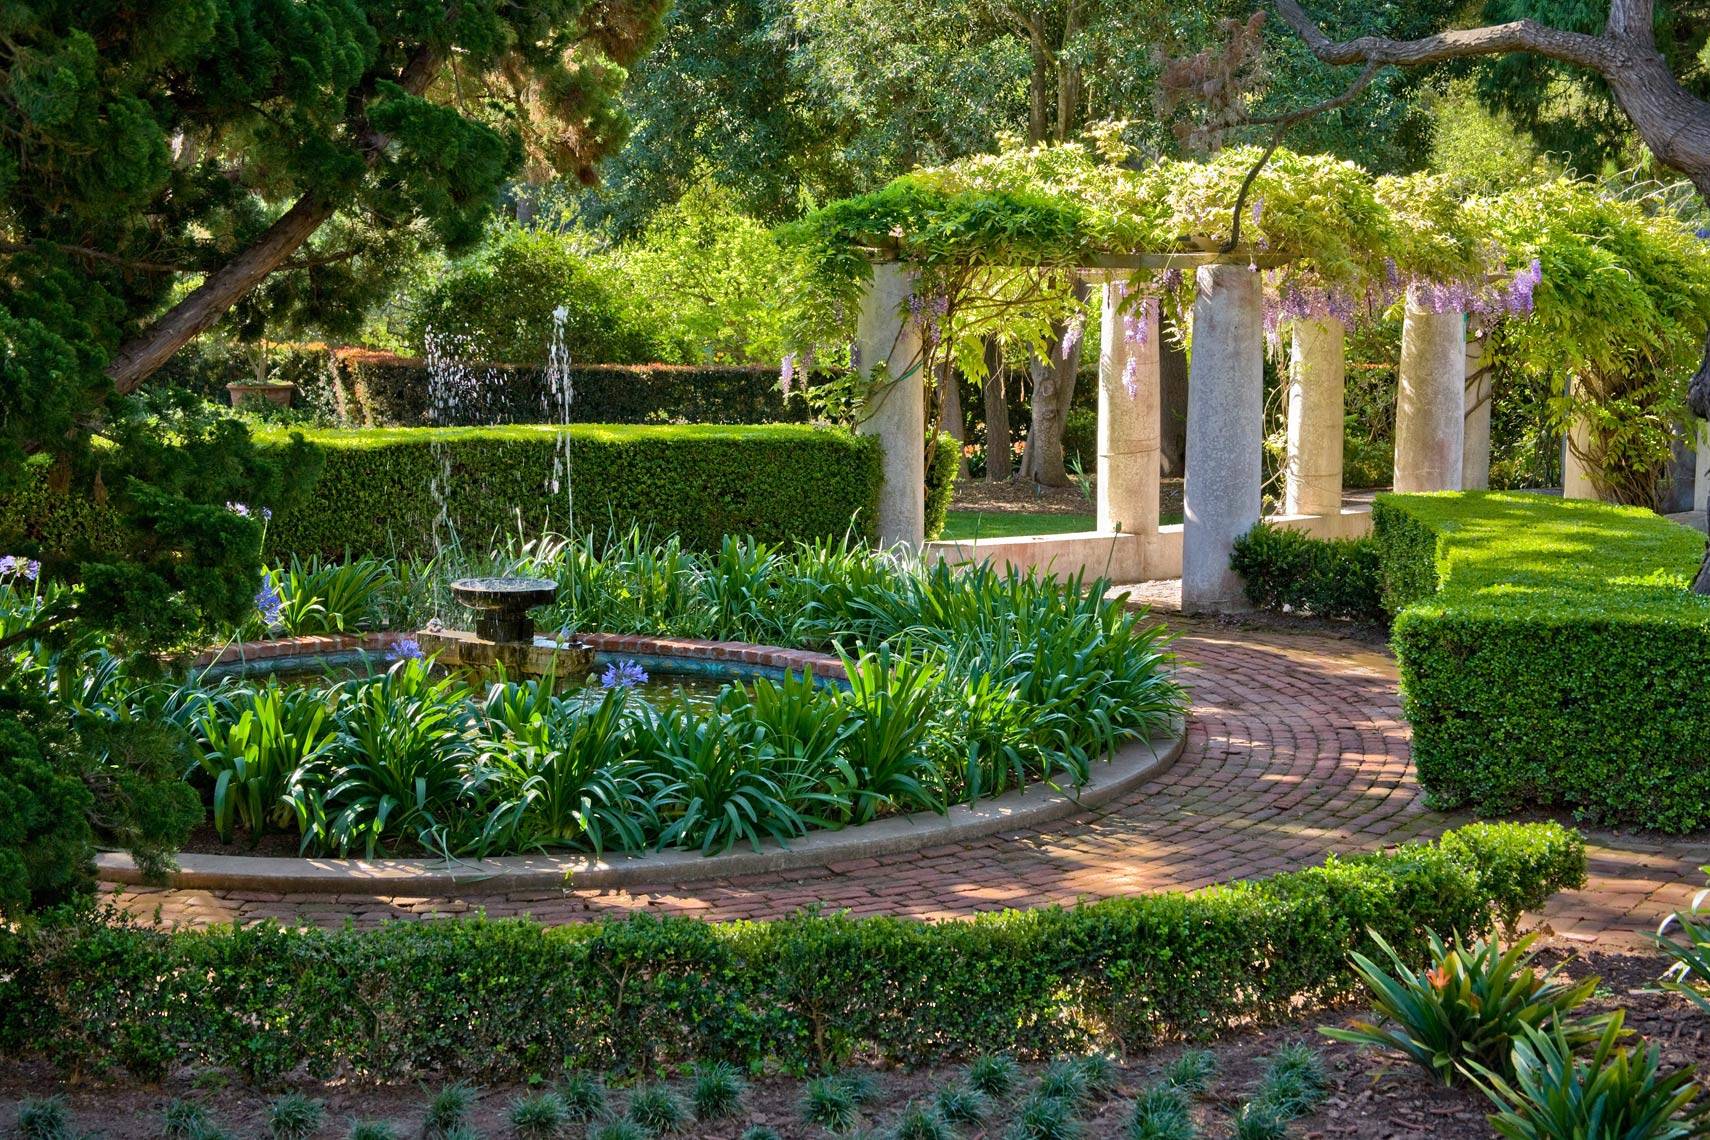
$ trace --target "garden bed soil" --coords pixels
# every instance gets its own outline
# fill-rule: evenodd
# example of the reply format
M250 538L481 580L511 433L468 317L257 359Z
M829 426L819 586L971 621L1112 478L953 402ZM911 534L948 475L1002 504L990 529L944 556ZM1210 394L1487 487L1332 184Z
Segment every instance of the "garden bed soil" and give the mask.
M1364 1052L1322 1039L1315 1030L1320 1023L1347 1023L1362 1011L1351 1005L1283 1026L1232 1035L1210 1045L1219 1065L1210 1094L1196 1102L1195 1111L1206 1137L1230 1136L1230 1113L1258 1083L1267 1058L1286 1043L1305 1042L1323 1050L1331 1082L1330 1096L1317 1112L1296 1122L1289 1135L1324 1140L1399 1140L1492 1136L1485 1119L1489 1104L1473 1090L1440 1088L1399 1058ZM232 1135L265 1135L265 1104L281 1090L256 1091L228 1081L219 1073L177 1073L161 1087L126 1083L66 1085L42 1065L9 1062L0 1067L0 1131L11 1132L19 1099L59 1091L67 1096L76 1128L119 1140L159 1136L161 1110L174 1096L195 1099ZM1655 956L1606 954L1579 956L1565 943L1551 949L1553 961L1571 957L1570 974L1598 973L1604 981L1590 1005L1594 1012L1626 1006L1629 1026L1660 1048L1665 1067L1693 1064L1710 1069L1710 1019L1676 995L1649 990L1663 964ZM415 1136L432 1084L376 1087L305 1083L299 1088L327 1102L327 1120L319 1136L344 1137L354 1119L391 1121L400 1136ZM747 1125L765 1123L792 1140L819 1140L829 1134L798 1121L802 1080L771 1076L753 1082L745 1098L745 1114L728 1125L689 1122L683 1135L712 1140L735 1140ZM1174 1045L1125 1058L1117 1095L1100 1103L1088 1119L1088 1140L1117 1140L1125 1134L1130 1101L1184 1046ZM885 1128L901 1107L958 1079L960 1067L872 1073L878 1092L863 1126ZM480 1089L471 1122L480 1136L508 1136L507 1108L530 1088L509 1084ZM963 1129L964 1140L998 1140L1008 1128L995 1117L984 1127ZM1041 1066L1027 1065L1030 1078Z

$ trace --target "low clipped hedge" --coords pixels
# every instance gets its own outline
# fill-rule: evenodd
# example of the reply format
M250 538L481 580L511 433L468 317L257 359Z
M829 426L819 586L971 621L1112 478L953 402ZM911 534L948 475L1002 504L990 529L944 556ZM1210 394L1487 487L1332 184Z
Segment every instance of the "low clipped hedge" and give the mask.
M1364 621L1382 621L1386 617L1380 602L1380 569L1378 545L1370 538L1327 540L1262 522L1235 541L1230 565L1242 577L1245 596L1258 608Z
M1394 613L1393 636L1418 777L1436 805L1500 813L1522 808L1567 807L1588 820L1683 832L1710 825L1710 599L1688 592L1704 549L1704 536L1643 510L1515 492L1379 496L1373 509L1385 604Z
M790 425L732 427L579 425L569 430L570 484L577 530L641 527L654 533L677 534L690 549L716 549L726 534L746 534L762 541L872 535L882 472L878 441L841 430ZM500 427L342 430L307 432L308 441L324 451L325 464L312 496L272 517L265 539L270 556L410 555L431 552L439 509L432 489L448 469L450 533L482 547L501 535L537 535L549 528L564 529L572 500L547 485L559 447L560 428L516 424Z
M929 540L936 539L942 534L952 505L960 458L960 442L948 432L940 432L933 438L925 471L925 494L924 537Z
M1139 1044L1286 1016L1351 989L1348 955L1379 933L1405 956L1423 953L1425 930L1487 933L1497 918L1584 882L1585 854L1578 834L1554 824L1482 825L1391 853L1329 859L1319 867L1189 894L1153 894L941 923L809 914L779 921L718 924L638 916L549 929L527 920L394 923L369 932L257 927L176 932L82 919L0 932L0 1052L88 1072L121 1065L147 1080L179 1065L228 1067L264 1083L297 1071L396 1080L432 1073L480 1080L553 1073L565 1064L639 1072L712 1057L794 1071L833 1067L856 1055L917 1066L999 1049L1037 1057L1096 1043Z

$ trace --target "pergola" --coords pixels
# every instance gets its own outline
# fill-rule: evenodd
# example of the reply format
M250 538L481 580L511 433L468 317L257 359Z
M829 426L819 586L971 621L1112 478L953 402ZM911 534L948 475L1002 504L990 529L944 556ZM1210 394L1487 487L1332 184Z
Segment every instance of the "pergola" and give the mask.
M1064 572L1080 570L1128 581L1181 577L1183 607L1204 612L1244 607L1241 582L1229 566L1235 540L1261 520L1264 319L1261 274L1248 254L1174 253L1101 256L1079 270L1104 289L1100 328L1096 532L970 545L931 543L936 557L989 558ZM1399 492L1487 488L1490 450L1489 385L1478 368L1482 345L1462 312L1437 312L1408 294L1399 371L1394 485ZM922 372L909 366L923 355L922 331L909 316L917 272L907 261L879 259L862 302L857 337L861 366L870 373L882 362L898 380L881 387L865 406L858 430L881 439L885 466L877 527L883 542L923 550L926 402ZM1284 512L1269 521L1324 537L1356 536L1370 529L1370 511L1343 509L1344 327L1335 317L1292 322ZM1125 287L1138 274L1170 269L1195 273L1186 434L1184 523L1159 526L1160 435L1159 305L1129 302L1125 315L1149 322L1145 336L1123 335Z

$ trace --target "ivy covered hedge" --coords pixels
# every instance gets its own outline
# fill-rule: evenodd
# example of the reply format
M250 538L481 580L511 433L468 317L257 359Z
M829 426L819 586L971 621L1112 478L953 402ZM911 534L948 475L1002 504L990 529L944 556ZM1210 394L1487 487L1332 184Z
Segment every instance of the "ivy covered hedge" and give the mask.
M1386 608L1396 613L1393 638L1419 778L1435 803L1497 813L1530 807L1565 807L1588 819L1682 832L1710 825L1710 708L1703 681L1710 676L1710 600L1687 590L1704 550L1704 537L1641 509L1515 493L1379 496L1373 512Z
M872 534L881 475L878 441L839 430L793 425L732 427L578 425L570 431L570 478L576 529L640 526L654 534L677 534L690 549L716 549L726 534L747 534L763 541ZM321 475L307 501L273 516L265 537L269 555L410 555L431 551L439 505L432 490L445 469L450 471L449 525L459 539L484 547L497 535L532 535L563 526L572 502L565 492L548 489L561 434L552 426L514 425L483 428L432 428L312 431L306 436L326 457Z
M639 1072L711 1057L793 1071L833 1067L858 1054L910 1066L998 1049L1038 1057L1096 1042L1133 1045L1285 1016L1349 989L1348 955L1378 933L1405 955L1422 950L1425 929L1473 933L1583 881L1586 856L1578 834L1550 823L1463 828L1444 840L1200 892L1109 899L1081 908L1016 911L945 923L808 914L781 921L722 924L636 917L547 929L528 920L396 923L368 932L259 927L177 932L80 920L0 932L0 1052L92 1073L119 1064L148 1080L178 1065L228 1067L264 1083L296 1071L398 1081L429 1073L482 1079L555 1074L564 1064Z

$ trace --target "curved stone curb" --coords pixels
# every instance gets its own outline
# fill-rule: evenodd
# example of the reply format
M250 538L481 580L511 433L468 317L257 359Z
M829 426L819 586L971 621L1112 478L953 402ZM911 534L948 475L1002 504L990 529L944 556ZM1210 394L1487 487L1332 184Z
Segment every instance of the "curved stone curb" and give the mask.
M451 863L442 860L398 859L370 860L182 854L168 885L177 888L274 891L292 894L378 894L428 897L562 887L607 889L665 882L678 883L784 871L900 854L1034 826L1101 806L1168 770L1182 754L1186 734L1183 720L1166 735L1121 747L1109 762L1095 764L1088 784L1069 793L1038 785L974 804L953 806L946 815L916 813L841 830L816 832L793 842L788 848L742 849L711 857L684 850L598 859L592 856L511 856ZM97 857L97 878L110 883L139 884L144 881L130 855L111 851Z

